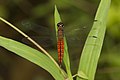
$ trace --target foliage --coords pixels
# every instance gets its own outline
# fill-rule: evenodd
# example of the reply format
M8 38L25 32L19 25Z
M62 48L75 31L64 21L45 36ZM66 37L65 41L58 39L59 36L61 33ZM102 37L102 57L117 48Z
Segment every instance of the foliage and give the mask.
M87 1L83 0L78 0L74 2L68 0L64 0L58 1L60 0L53 1L53 0L46 2L39 2L42 0L36 1L30 1L18 0L15 0L11 1L1 1L0 8L0 16L4 17L5 18L19 27L19 29L24 30L25 28L26 27L22 27L21 22L22 21L30 20L38 24L49 26L54 26L53 13L53 8L54 4L53 3L57 4L57 7L60 13L62 20L65 24L65 30L70 31L77 27L73 27L75 25L79 23L80 24L83 26L91 22L91 24L93 19L90 18L93 18L96 11L95 11L97 6L99 2L99 0L91 0ZM120 37L119 24L120 18L119 11L120 5L119 0L113 0L112 3L109 13L107 28L107 33L106 31L105 39L99 63L96 74L95 80L108 80L110 79L115 80L119 80L120 71L119 68L120 63L119 62L119 57L120 49L119 51L120 45ZM80 51L81 47L75 47L76 48L75 50L69 48L70 43L67 40L68 45L68 49L69 51L71 72L74 74L76 73L78 64L75 64L79 62L78 58L80 54ZM11 30L3 24L0 22L1 27L0 28L0 34L5 36L8 37L13 38L18 41L21 37L16 34L15 31ZM0 64L5 66L5 64L13 63L15 63L10 61L11 57L4 57L6 56L5 51L7 54L9 53L2 48L0 48L1 53L0 56ZM57 53L55 48L46 48L50 50L48 51L50 54L51 55L57 59ZM89 77L82 71L80 71L81 74L79 75L83 75L83 77L87 79ZM87 30L84 31L86 34L83 33L78 36L82 39L86 37L81 37L86 35ZM77 48L79 48L79 54L76 53L77 49L76 51ZM78 44L79 45L83 45L84 41ZM23 74L20 74L16 71L17 72L20 77ZM50 27L52 31L54 28ZM51 32L51 34L55 34L56 33ZM7 68L9 69L12 67L11 66ZM1 69L3 70L6 68L5 67ZM87 29L90 29L90 27L87 27ZM46 79L48 75L45 75ZM68 26L72 26L72 27L68 27ZM27 29L25 32L27 33ZM2 75L2 71L0 71L1 73ZM30 28L29 25L28 28ZM73 51L75 51L74 52L70 52ZM16 67L13 65L12 65L12 66ZM78 73L77 76L79 76ZM7 34L6 32L7 29ZM11 71L13 70L8 70ZM1 80L1 76L0 78Z

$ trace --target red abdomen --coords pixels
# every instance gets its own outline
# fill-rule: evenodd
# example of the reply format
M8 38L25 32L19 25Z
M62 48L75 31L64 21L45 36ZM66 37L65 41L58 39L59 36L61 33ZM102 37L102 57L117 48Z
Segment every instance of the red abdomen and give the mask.
M61 65L64 53L64 40L62 39L58 39L57 45L58 51L58 56L59 64Z

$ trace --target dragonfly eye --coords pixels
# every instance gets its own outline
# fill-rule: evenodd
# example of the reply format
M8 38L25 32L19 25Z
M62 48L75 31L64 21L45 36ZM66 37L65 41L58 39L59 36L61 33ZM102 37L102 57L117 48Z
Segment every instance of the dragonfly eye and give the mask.
M62 26L60 27L64 27L64 24L61 22L60 21L57 25L58 27Z

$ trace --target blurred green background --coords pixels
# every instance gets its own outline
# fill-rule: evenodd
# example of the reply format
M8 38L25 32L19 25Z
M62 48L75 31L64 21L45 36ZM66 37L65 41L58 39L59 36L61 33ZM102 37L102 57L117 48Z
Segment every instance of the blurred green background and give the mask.
M60 13L61 17L62 20L65 26L65 33L67 37L68 42L71 65L72 74L75 74L77 70L80 56L87 36L91 28L97 8L99 4L100 0L34 0L0 0L0 17L2 17L10 22L16 26L34 39L50 53L56 60L57 62L57 54L56 41L54 27L54 5L56 4ZM99 61L97 70L95 78L95 80L120 80L120 1L118 0L112 0L111 6L109 11L107 27L105 38L101 54ZM12 53L1 47L0 48L0 80L54 80L50 74L49 73L38 66L32 63L27 60L20 57ZM22 38L25 38L7 25L0 21L0 35L6 37L13 39L28 45L34 48L36 48L35 46L28 41Z

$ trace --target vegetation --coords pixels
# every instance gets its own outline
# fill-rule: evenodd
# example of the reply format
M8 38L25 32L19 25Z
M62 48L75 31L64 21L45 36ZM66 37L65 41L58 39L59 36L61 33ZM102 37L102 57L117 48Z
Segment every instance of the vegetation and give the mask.
M47 71L57 80L73 80L73 76L76 80L82 80L86 79L90 80L94 80L96 69L102 46L105 33L106 29L107 18L107 14L109 9L110 4L110 0L101 0L94 20L92 21L94 22L92 28L89 33L84 46L82 53L80 60L79 67L77 73L75 72L77 68L75 65L78 62L77 60L75 64L73 59L73 61L72 62L70 53L74 53L77 51L74 47L75 50L71 49L73 50L73 52L68 50L72 48L70 48L69 45L75 43L75 42L71 43L66 38L70 36L65 35L65 40L64 38L65 44L64 64L61 69L53 58L52 56L54 56L56 58L54 54L54 53L58 54L57 53L54 47L52 50L51 48L47 48L47 50L45 50L42 48L28 37L27 35L23 33L18 29L17 31L33 42L41 51L39 51L24 44L17 41L16 41L0 36L0 46L1 46L12 52L13 52L22 57L36 64L41 67ZM104 54L102 58L100 60L101 65L98 66L98 71L100 66L101 67L104 68L104 63L102 62L106 62L109 66L109 64L114 65L118 65L119 67L119 60L117 52L119 52L118 50L115 55L111 54L110 55ZM38 19L35 17L39 17L39 18L45 15L45 12L46 14L48 10L44 11L44 13L40 13L38 9L40 8L40 10L45 10L46 7L42 7L41 5L33 9L33 11L32 15L35 15L31 18L30 22L36 22L32 20ZM60 19L60 17L63 18L62 16L63 15L58 13L57 7L55 7L55 12L54 16L55 22L55 32L57 36L57 28L56 24L61 21L65 22L67 25L67 23L64 19ZM119 44L113 48L112 51L107 51L107 47L106 50L104 45L102 53L104 53L104 51L110 53L114 52L119 46ZM97 76L96 79L104 80L109 79L109 77L108 75L108 79L106 76L101 78L101 76L100 78L97 72ZM79 18L70 24L72 25L72 26L77 23L78 24L81 20L81 18ZM23 24L28 26L28 28L34 29L34 28L30 26L29 21L26 25L26 21L28 20L24 20L23 23ZM15 27L11 24L2 18L0 18L2 21L6 23L12 27L12 26L17 29L17 27ZM69 3L70 5L75 6L74 4L78 4L72 1L70 2L66 0L65 3ZM82 34L77 34L73 31L72 33L71 31L71 35L79 37ZM68 8L71 6L65 6L67 5L63 4L60 5L60 2L59 3L58 9L60 7L64 7ZM118 29L112 29L114 30L113 34L117 34L119 33ZM111 72L108 74L112 75L112 77L110 76L113 80L116 79L116 76L114 79L114 74L113 76ZM69 32L70 29L76 28L77 27L70 27L66 28ZM111 40L108 42L105 38L105 43L103 44L109 43L107 44L111 45L109 42L113 41ZM44 77L40 77L39 79L46 80ZM80 55L80 47L78 47L79 51L79 53ZM111 55L113 58L112 62L111 60ZM119 35L116 35L118 38L119 41ZM108 16L113 15L113 13L112 13ZM64 71L64 65L66 69ZM79 38L84 38L83 36ZM16 24L20 24L19 22ZM78 55L78 54L74 54L74 55ZM75 13L77 14L79 14L80 13ZM106 74L106 71L105 73L102 74ZM65 5L63 6L61 6L61 5ZM77 16L78 17L80 16L78 15ZM114 24L113 22L112 26ZM55 39L54 41L57 39L53 38ZM109 56L110 58L110 59L108 58ZM15 2L18 3L20 2ZM70 9L73 10L75 9ZM76 17L76 15L74 16L75 17ZM86 33L87 35L87 30ZM46 32L42 33L43 34ZM3 52L2 55L4 54ZM58 3L57 1L56 3ZM47 3L46 5L48 5ZM60 10L59 12L61 12ZM67 19L66 17L65 19ZM85 20L87 20L86 18ZM76 42L78 44L77 41ZM78 60L78 58L76 59ZM71 66L70 64L71 62ZM22 80L24 80L23 78ZM110 11L111 13L111 10ZM2 61L2 58L1 59ZM73 75L74 74L76 75Z

